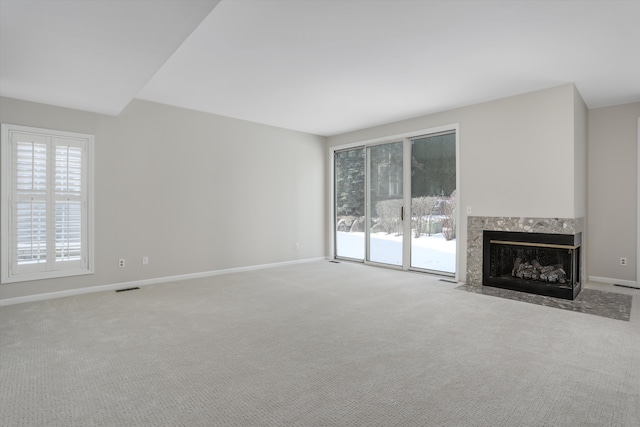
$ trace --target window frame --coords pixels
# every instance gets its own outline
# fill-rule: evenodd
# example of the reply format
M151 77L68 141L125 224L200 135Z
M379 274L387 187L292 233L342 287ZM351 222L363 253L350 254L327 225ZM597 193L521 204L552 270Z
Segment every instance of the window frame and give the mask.
M94 182L94 135L81 133L1 123L0 156L1 168L0 177L1 186L0 191L0 230L3 236L0 248L0 255L1 271L0 280L1 284L93 274L94 270L94 208L93 204ZM23 272L14 271L16 239L15 230L11 229L13 206L19 200L13 200L13 187L16 177L13 160L15 147L11 140L14 133L27 133L39 135L50 139L47 148L47 156L55 156L55 147L63 144L56 144L56 138L78 140L85 148L82 153L84 166L86 171L82 185L82 197L86 203L85 216L81 219L85 223L86 231L82 237L81 245L82 261L56 261L55 257L47 260L45 271L32 271L28 268L22 268ZM46 196L47 200L55 200L55 180L49 179L56 174L49 169L46 177L47 185ZM47 210L47 221L51 222L50 218L55 216L55 209ZM47 244L55 245L55 241Z

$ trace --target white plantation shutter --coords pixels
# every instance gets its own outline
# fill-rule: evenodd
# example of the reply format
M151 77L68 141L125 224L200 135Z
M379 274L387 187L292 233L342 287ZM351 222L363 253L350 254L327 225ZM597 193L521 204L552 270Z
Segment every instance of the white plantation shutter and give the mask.
M14 188L13 218L12 225L15 233L16 255L14 262L18 265L43 264L46 262L46 200L47 190L46 183L47 161L47 151L46 138L39 137L27 138L20 138L16 135L12 135L12 144L15 148L13 159L13 167L16 173Z
M69 261L82 261L82 236L86 233L83 219L84 207L86 200L83 188L83 147L78 142L54 138L55 154L55 244L56 262Z
M90 154L93 137L88 135L2 124L2 159L3 163L2 180L2 233L10 239L3 239L2 256L2 281L7 282L90 273L91 239L89 225Z

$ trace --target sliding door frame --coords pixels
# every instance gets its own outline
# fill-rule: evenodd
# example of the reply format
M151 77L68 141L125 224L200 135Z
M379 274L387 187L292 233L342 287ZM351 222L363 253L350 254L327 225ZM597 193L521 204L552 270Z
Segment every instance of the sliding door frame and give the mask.
M366 206L367 202L366 187L366 177L367 171L366 167L367 159L367 147L360 144L359 145L351 146L344 148L334 147L331 151L331 159L330 163L331 167L331 180L332 184L331 189L331 227L333 227L333 231L331 234L332 240L329 247L332 249L332 259L337 259L355 262L363 262L367 257L366 231L367 229L365 223L365 246L363 249L363 259L354 258L343 256L338 256L337 251L337 224L336 207L337 203L336 184L336 174L335 168L336 156L338 153L352 150L361 149L364 151L364 177L363 186L365 216L366 218Z
M460 201L462 192L460 186L460 149L459 142L460 138L459 123L451 124L365 140L358 141L329 148L329 178L330 182L329 191L329 212L329 226L333 231L329 233L328 245L331 251L331 259L338 258L336 254L335 191L335 152L364 147L365 151L365 183L368 177L368 160L367 147L394 142L403 141L403 206L405 206L405 218L411 215L411 158L410 141L416 138L449 131L455 132L456 142L456 208L455 221L459 226L456 239L456 263L455 280L459 280L461 256L466 256L466 252L461 253L461 228L462 208ZM403 267L367 261L368 255L368 245L367 241L369 232L365 223L365 254L363 263L392 269L409 270L446 276L448 274L410 267L411 247L411 238L403 238ZM411 221L403 221L403 234L410 237L411 231ZM365 210L368 202L368 189L365 184ZM349 258L340 257L339 259L349 260Z
M417 135L411 137L407 137L408 147L410 155L408 162L410 168L413 155L413 141L426 138L452 134L456 136L455 146L456 158L456 204L457 208L455 214L455 224L459 225L460 212L459 199L459 157L457 129L450 129L438 132L431 132L427 134ZM405 260L409 266L409 270L450 277L455 277L457 280L459 267L458 258L459 246L458 237L456 237L456 260L455 273L451 273L443 271L411 266L411 249L413 236L409 225L409 240L408 247L409 259ZM409 195L405 194L408 199L404 203L408 203L409 211L413 216L411 192L413 194L412 179L412 174L410 170L407 177L410 187Z
M405 270L405 256L406 252L405 247L405 225L406 221L402 220L403 237L402 252L402 260L401 265L390 264L374 261L370 261L371 237L370 229L371 219L371 209L369 197L371 189L370 180L371 176L370 165L370 148L389 144L402 143L403 173L402 179L403 181L403 208L405 205L406 191L404 191L406 187L406 140L403 138L393 138L371 143L364 144L365 150L365 253L364 264L371 265L394 269Z

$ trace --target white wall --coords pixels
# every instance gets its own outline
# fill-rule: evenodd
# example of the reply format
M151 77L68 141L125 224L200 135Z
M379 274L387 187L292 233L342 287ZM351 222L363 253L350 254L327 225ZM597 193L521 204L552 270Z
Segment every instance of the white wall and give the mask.
M578 90L574 87L574 104L573 108L574 118L574 163L574 216L577 218L582 218L584 222L582 234L582 249L580 254L581 270L581 277L588 277L589 269L586 252L589 245L589 239L588 230L586 224L588 222L587 211L588 185L588 110Z
M588 173L587 169L588 163L588 110L581 96L574 86L574 216L577 218L585 218L587 214L588 180Z
M587 260L589 277L605 278L610 282L636 281L637 237L637 202L638 192L636 176L637 170L637 121L640 116L640 103L623 105L589 110L589 167L588 230L589 240ZM620 266L619 257L627 257L628 266Z
M586 120L586 111L581 100L575 101L577 92L572 84L558 87L384 125L330 137L327 143L332 147L456 123L459 125L460 161L460 190L461 220L459 234L461 251L466 251L466 206L472 207L472 215L485 216L572 218L585 214L582 206L586 201L586 195L576 196L576 189L582 193L586 188L586 158L586 153L579 153L581 160L575 160L575 151L585 145L585 136L579 136L581 143L576 145L576 129L583 128L585 123L574 125L577 104L579 120ZM459 279L466 280L466 255L460 257Z
M0 299L137 280L320 257L326 255L326 153L325 138L293 131L143 101L135 100L117 117L107 116L4 98L0 98L0 121L8 123L95 134L95 237L96 273L88 276L0 285ZM127 268L117 268L118 258L127 259ZM150 265L141 266L141 256L149 256Z

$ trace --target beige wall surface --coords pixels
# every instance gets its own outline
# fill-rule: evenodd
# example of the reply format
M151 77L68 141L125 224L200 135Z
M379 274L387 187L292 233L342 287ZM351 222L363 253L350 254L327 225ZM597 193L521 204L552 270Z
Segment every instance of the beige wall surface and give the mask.
M118 117L112 117L4 98L0 98L0 121L6 123L95 134L95 275L0 285L0 299L139 280L320 257L326 255L326 145L323 137L138 100L134 100ZM118 268L118 258L126 258L126 268ZM149 256L149 265L142 266L141 256Z
M578 90L574 86L574 106L573 110L574 116L574 217L583 219L585 225L588 221L587 214L588 184L588 110ZM588 230L584 224L582 234L582 249L580 255L581 261L581 273L582 277L588 277L587 249L589 244L588 237Z
M636 281L637 235L637 199L638 195L637 180L637 148L638 117L640 117L640 103L623 105L589 110L589 169L588 228L589 243L587 259L589 276L613 280ZM620 257L627 257L628 266L620 266Z
M574 87L574 187L574 216L577 218L585 218L587 214L588 178L588 110L579 92Z
M587 111L573 84L326 138L138 100L134 100L118 118L0 97L0 122L95 134L95 238L96 274L88 276L0 285L0 299L144 279L325 256L329 252L326 214L332 199L329 193L327 146L334 147L457 123L459 127L460 155L461 250L466 249L466 206L472 207L472 215L487 216L587 217L587 263L590 276L636 281L636 199L637 119L640 115L640 103L588 111L588 146L584 145ZM466 260L463 255L460 266L460 280L465 280ZM127 258L127 268L117 268L117 259ZM587 185L585 176L588 151L588 201L584 195ZM141 266L141 256L150 256L150 265ZM620 256L628 257L628 267L619 266Z
M470 207L473 216L563 218L574 218L578 212L575 191L576 170L574 117L576 106L574 85L570 84L553 88L371 128L331 137L327 140L330 148L416 131L457 123L459 127L460 181L460 229L458 235L461 251L466 252L466 208ZM461 255L459 266L459 280L465 281L466 271L466 255Z

